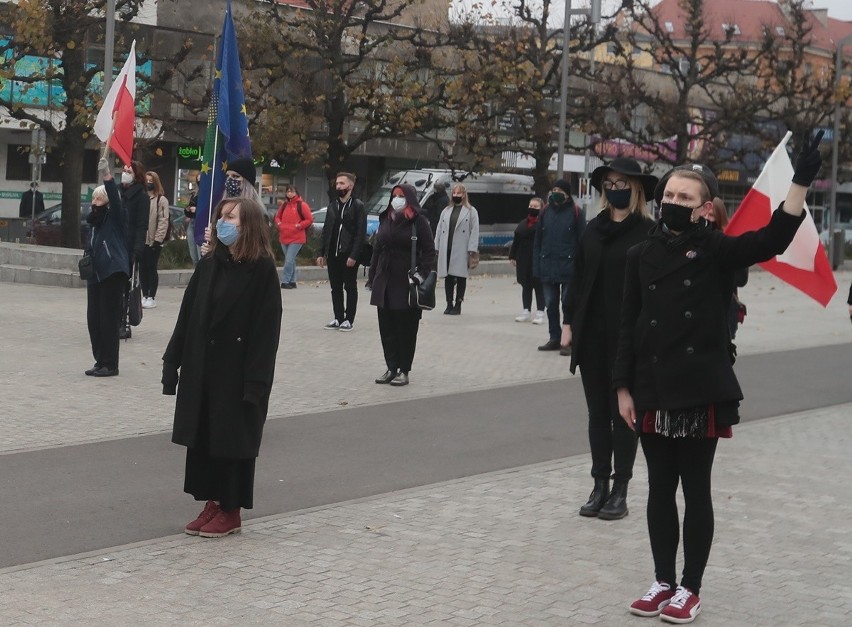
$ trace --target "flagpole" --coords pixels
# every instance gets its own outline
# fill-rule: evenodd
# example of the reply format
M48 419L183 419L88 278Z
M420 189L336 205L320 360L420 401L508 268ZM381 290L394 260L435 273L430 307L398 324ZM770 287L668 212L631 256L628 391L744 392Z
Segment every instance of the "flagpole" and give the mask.
M213 215L213 207L212 203L214 191L214 185L216 169L215 164L215 157L218 151L218 145L219 127L217 123L214 140L213 153L213 160L214 166L211 173L210 192L208 204L208 226L211 228L214 220Z

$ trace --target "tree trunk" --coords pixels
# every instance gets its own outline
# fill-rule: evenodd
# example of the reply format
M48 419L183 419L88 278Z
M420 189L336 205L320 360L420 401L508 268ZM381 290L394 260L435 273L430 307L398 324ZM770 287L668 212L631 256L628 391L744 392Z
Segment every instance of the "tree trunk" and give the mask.
M553 154L553 150L548 141L547 145L540 144L535 148L534 153L535 165L533 170L534 188L536 195L542 198L546 205L548 194L551 188L551 182L549 170L550 161Z
M81 195L80 191L83 175L83 165L85 150L85 138L91 129L81 126L77 121L79 113L76 108L79 103L85 102L86 94L84 75L84 46L78 46L70 48L66 46L63 50L63 73L62 80L66 95L65 113L66 117L64 128L57 134L57 143L62 159L62 245L71 248L80 248Z

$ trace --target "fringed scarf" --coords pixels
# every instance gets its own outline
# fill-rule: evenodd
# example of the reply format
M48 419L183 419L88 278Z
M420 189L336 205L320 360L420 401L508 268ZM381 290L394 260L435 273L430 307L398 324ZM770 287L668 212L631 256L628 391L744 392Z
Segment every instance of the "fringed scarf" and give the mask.
M673 410L658 410L655 414L654 432L663 436L676 438L681 437L702 438L707 434L709 421L709 406L704 405Z

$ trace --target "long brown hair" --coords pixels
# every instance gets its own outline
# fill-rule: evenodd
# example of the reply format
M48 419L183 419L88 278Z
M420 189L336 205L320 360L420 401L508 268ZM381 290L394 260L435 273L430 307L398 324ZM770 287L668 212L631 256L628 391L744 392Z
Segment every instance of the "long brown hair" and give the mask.
M264 257L273 257L273 253L269 238L269 231L266 221L265 212L261 204L251 199L238 197L222 199L215 209L215 215L222 217L229 215L237 207L239 211L239 236L234 244L230 248L230 252L234 259L242 261L255 261ZM213 224L210 246L211 252L215 251L216 246L221 244L216 236L216 228Z
M154 185L153 193L157 196L164 196L165 192L160 179L157 173L152 171L149 171L145 173L146 178L149 177L151 178Z

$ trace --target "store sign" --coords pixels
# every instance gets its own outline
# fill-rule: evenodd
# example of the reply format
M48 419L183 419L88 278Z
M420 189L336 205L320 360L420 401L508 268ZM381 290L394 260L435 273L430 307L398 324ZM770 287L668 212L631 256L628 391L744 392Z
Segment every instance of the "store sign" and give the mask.
M738 170L722 170L718 173L717 178L718 182L723 183L739 183L741 174Z
M199 161L202 159L202 146L198 145L177 145L177 156L181 159Z

